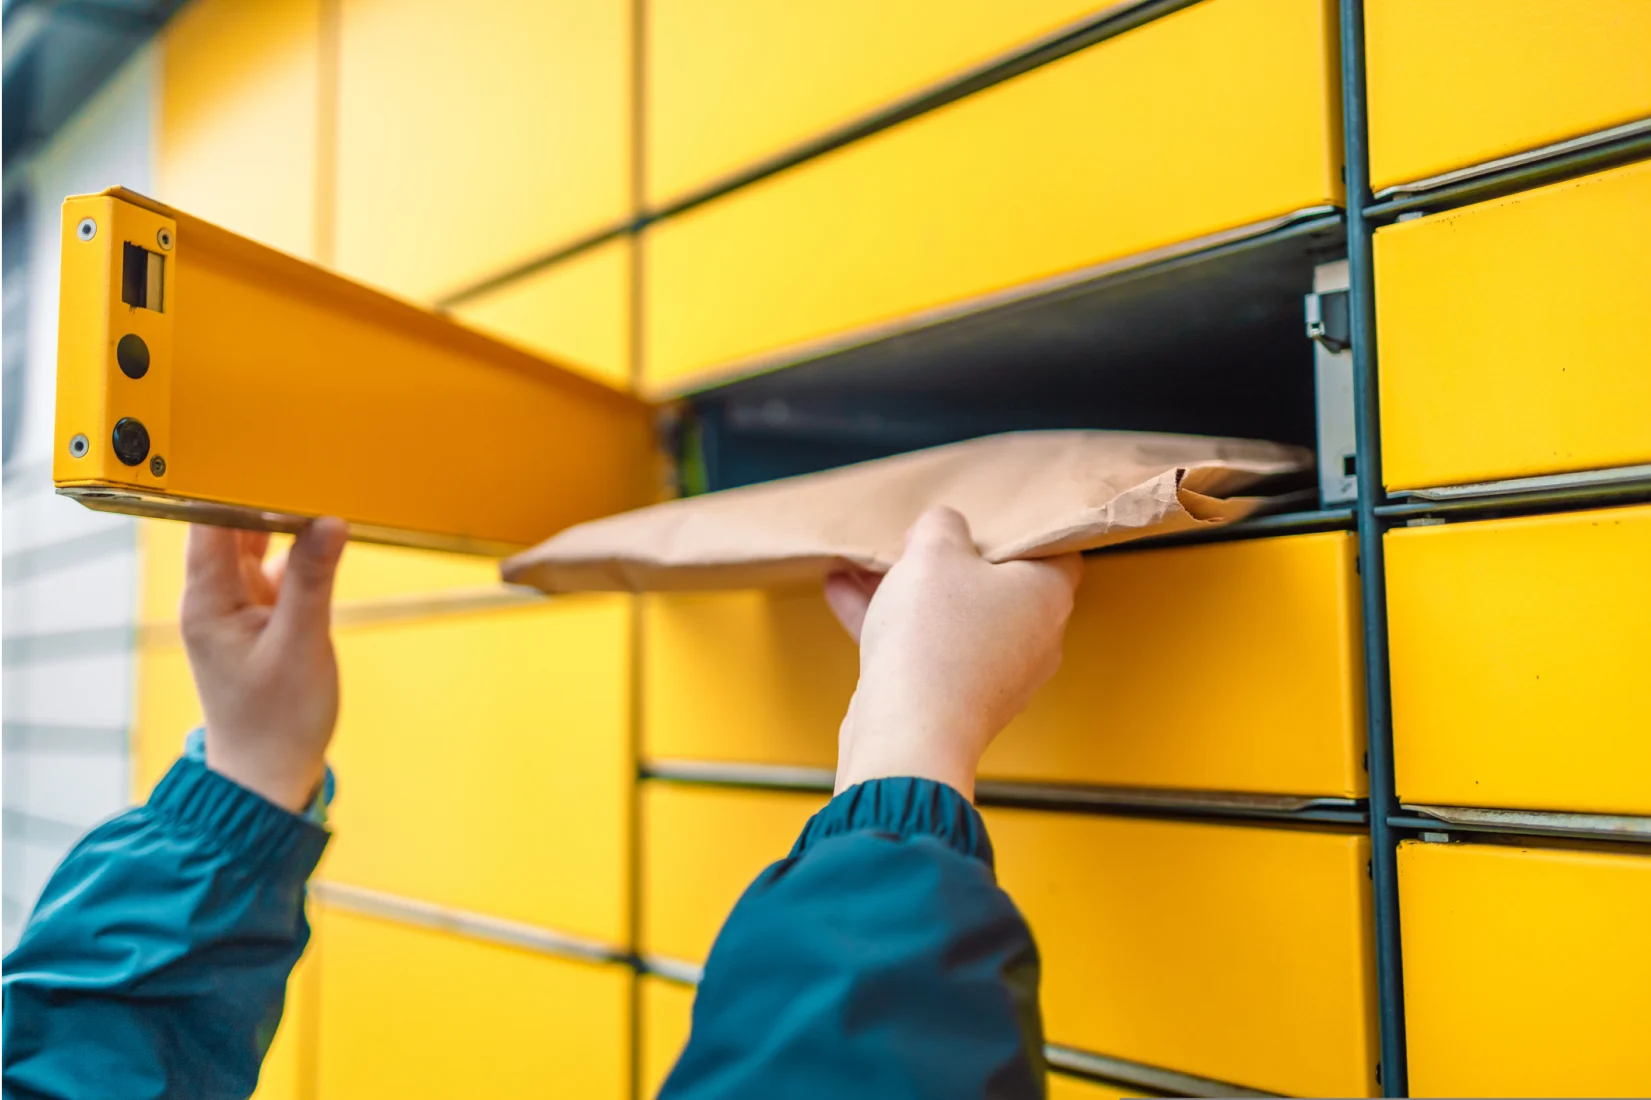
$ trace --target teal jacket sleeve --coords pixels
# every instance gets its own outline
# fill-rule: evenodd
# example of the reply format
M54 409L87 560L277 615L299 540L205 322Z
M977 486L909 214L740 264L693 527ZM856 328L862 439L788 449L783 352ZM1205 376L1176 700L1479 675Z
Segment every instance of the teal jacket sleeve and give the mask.
M189 758L175 764L145 805L121 814L88 833L54 872L4 969L3 1044L5 1098L246 1098L256 1086L260 1065L280 1019L288 975L309 940L303 892L330 835L314 822L287 812Z
M712 948L697 995L689 1042L660 1095L671 1100L750 1098L1032 1098L1045 1096L1043 1040L1038 1001L1039 957L1026 922L995 880L991 845L978 812L955 790L931 781L899 777L863 783L839 795L809 822L790 855L761 873L734 908Z

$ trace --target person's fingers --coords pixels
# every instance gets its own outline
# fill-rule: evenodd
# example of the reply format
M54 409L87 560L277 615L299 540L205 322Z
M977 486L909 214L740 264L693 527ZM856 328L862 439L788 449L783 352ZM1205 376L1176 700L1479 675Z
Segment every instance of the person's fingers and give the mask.
M1074 552L1039 560L1039 564L1049 567L1064 581L1069 590L1075 592L1083 577L1084 571L1081 553Z
M276 589L268 582L263 565L270 541L270 534L266 531L239 531L238 536L240 561L249 602L265 606L273 605Z
M881 575L859 570L851 571L845 570L829 574L824 585L824 594L827 604L852 638L858 644L871 599L882 579Z
M246 604L248 599L240 555L239 532L232 529L205 525L190 525L186 546L186 575L181 614L184 620L210 619L233 612Z
M290 552L290 546L275 555L266 559L262 564L260 573L263 583L271 594L269 602L273 604L275 598L278 594L282 585Z
M336 569L348 536L347 527L341 519L326 517L311 521L296 537L287 555L270 628L284 634L326 633L330 620L330 606Z
M979 557L979 552L974 544L967 521L963 515L951 507L937 506L926 510L908 531L902 554L915 550L950 549L963 551L974 557Z

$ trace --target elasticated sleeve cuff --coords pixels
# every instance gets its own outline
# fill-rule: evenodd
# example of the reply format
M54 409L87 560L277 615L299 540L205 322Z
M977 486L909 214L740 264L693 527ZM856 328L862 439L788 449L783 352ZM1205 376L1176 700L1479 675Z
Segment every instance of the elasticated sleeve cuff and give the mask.
M325 829L270 802L197 761L180 758L155 788L147 804L153 814L237 857L249 871L276 864L306 879L319 861L330 835Z
M991 868L994 864L993 850L982 819L974 807L956 789L932 780L909 777L875 779L858 784L839 794L809 821L791 852L792 859L802 855L813 846L830 838L866 830L905 838L924 835L938 839L962 855L979 859Z

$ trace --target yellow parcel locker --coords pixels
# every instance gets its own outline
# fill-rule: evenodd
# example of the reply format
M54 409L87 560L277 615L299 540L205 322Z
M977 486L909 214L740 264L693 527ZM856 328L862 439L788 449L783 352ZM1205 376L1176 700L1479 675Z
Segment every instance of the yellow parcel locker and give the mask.
M1651 117L1651 6L1640 0L1452 0L1366 0L1364 11L1372 188L1378 191Z
M1646 1043L1646 1022L1651 1016L1651 854L1478 844L1435 844L1405 841L1398 852L1409 1085L1415 1096L1651 1096L1651 1043Z
M428 1098L554 1095L620 1100L629 1095L631 974L628 967L555 958L447 933L393 923L329 907L320 916L326 951L319 1003L318 1096L323 1100L355 1100L363 1097Z
M1376 314L1382 373L1383 479L1390 489L1410 489L1651 463L1651 359L1635 334L1651 310L1651 162L1643 162L1515 195L1382 228L1375 233Z
M343 272L423 302L467 287L623 220L630 212L631 41L629 0L470 0L460 10L441 0L340 0L337 129L337 265Z
M1396 781L1399 797L1410 803L1605 813L1651 814L1651 747L1643 693L1647 653L1651 653L1651 506L1631 507L1394 530L1387 537L1388 598Z
M1365 792L1358 611L1353 536L1328 533L1091 556L1067 637L1062 670L986 755L982 775L998 779L1354 797ZM650 759L678 758L833 768L838 729L855 686L857 650L814 587L773 592L663 594L646 598L643 673L644 754Z
M174 639L170 644L157 644L151 641L142 641L136 655L134 716L130 747L131 754L132 796L135 802L144 802L156 785L182 753L187 734L202 723L202 714L186 654L181 644Z
M986 754L981 773L992 778L1219 791L1362 797L1366 789L1360 628L1355 537L1342 531L1090 556L1067 635L1062 669Z
M642 847L640 946L643 953L691 963L703 963L725 918L746 888L766 866L786 856L809 818L828 801L825 794L705 788L654 781L641 786Z
M1368 839L1355 833L1209 824L1015 810L986 810L985 817L996 852L998 880L1025 914L1040 947L1046 1038L1053 1043L1258 1089L1308 1096L1363 1096L1377 1093Z
M648 975L640 976L641 1045L639 1068L641 1097L655 1097L665 1081L688 1040L695 992L694 987Z
M645 382L653 393L691 390L714 376L747 372L820 341L1077 269L1340 201L1334 7L1325 0L1207 0L650 227L644 236Z
M630 382L630 290L632 241L620 237L463 301L450 310L452 316L485 332L622 389Z
M161 200L187 208L232 231L297 256L325 262L331 258L318 188L332 166L322 160L323 0L273 0L251 5L235 0L194 0L169 21L159 37L160 75L155 150L156 186Z
M697 593L660 593L643 596L642 669L643 754L650 761L675 758L835 768L838 730L858 678L858 648L829 610L818 585L798 588Z
M655 205L728 174L1036 38L1090 12L1107 7L1105 0L1027 0L1009 5L995 0L910 0L892 5L874 0L803 0L780 4L759 0L655 0L646 5L646 201Z
M620 944L626 941L629 788L633 771L628 738L629 617L624 596L598 595L566 598L533 607L344 629L337 635L344 694L340 726L331 757L341 781L332 816L337 831L321 871L326 879Z

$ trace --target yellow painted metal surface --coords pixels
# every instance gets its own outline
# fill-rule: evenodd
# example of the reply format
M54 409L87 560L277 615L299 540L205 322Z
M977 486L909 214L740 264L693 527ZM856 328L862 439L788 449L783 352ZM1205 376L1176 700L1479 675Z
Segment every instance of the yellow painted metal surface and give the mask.
M643 852L640 945L642 952L694 963L703 962L724 919L752 880L768 865L785 857L809 818L828 801L826 795L702 788L652 781L641 785Z
M458 290L625 218L630 206L630 3L626 0L470 0L460 12L441 0L341 0L338 126L338 265L342 271L421 301Z
M817 587L766 591L652 594L643 598L642 665L643 753L651 759L680 758L835 767L838 730L858 677L858 649L831 613Z
M336 832L321 872L324 878L622 944L626 941L631 760L628 717L630 616L624 596L600 595L564 598L536 607L341 630L337 640L343 689L343 711L331 759L341 781L332 816Z
M629 1094L630 973L627 967L554 958L436 931L420 929L328 908L320 915L325 952L321 987L317 1093L321 1100L353 1100L364 1097L429 1098L557 1095L619 1100Z
M300 257L325 259L321 185L331 166L321 145L323 28L323 0L270 0L251 5L235 0L194 0L169 21L160 36L160 74L155 161L159 197L235 232Z
M996 851L999 882L1025 913L1041 949L1046 1036L1051 1042L1268 1091L1302 1095L1375 1095L1374 961L1371 941L1367 838L1357 834L988 809L985 816Z
M310 944L289 976L282 1018L273 1042L265 1056L252 1100L311 1100L314 1094L315 1054L318 1037L318 1000L320 993L320 946L313 926Z
M234 522L290 527L294 515L339 514L367 538L487 552L527 545L571 523L645 503L653 493L651 413L634 398L166 207L117 191L65 203L54 481L90 505L143 513L227 507ZM122 256L131 244L156 251L164 261L163 309L136 308L123 302ZM150 460L127 466L116 455L110 433L121 418L138 418L148 430ZM148 346L148 372L132 378L117 364L117 341L136 334ZM78 239L79 224L89 217L100 226L90 240ZM90 449L80 458L70 449L77 434L87 436ZM158 244L161 233L173 234L171 249Z
M1362 797L1366 789L1360 628L1354 537L1331 532L1090 557L1066 639L1062 669L986 754L982 774L997 778L1123 786Z
M1380 229L1375 238L1378 337L1382 363L1381 407L1385 484L1395 488L1427 487L1651 462L1651 375L1643 345L1631 335L1651 310L1651 161Z
M1067 638L1063 668L987 754L982 773L992 778L1205 790L1357 796L1365 791L1358 612L1353 538L1342 532L1090 557ZM838 729L858 675L857 651L813 587L775 592L668 594L646 597L643 674L644 755L654 759L680 758L835 767Z
M1008 51L1106 5L1104 0L1038 0L1009 4L988 0L912 0L892 5L869 0L809 0L780 4L751 0L657 0L647 5L646 154L647 200L656 204L743 168L781 150Z
M1389 628L1397 788L1402 800L1416 803L1651 815L1651 747L1641 687L1651 646L1651 506L1634 507L1394 530L1387 537Z
M813 341L1031 281L1337 200L1340 194L1332 5L1320 0L1208 0L659 224L645 233L645 382L652 392L694 389L714 375L740 372Z
M692 987L650 976L638 978L640 984L641 1038L640 1063L640 1096L652 1097L657 1094L688 1040L695 992Z
M1651 1045L1645 1042L1645 1021L1651 1018L1651 939L1644 934L1651 907L1651 855L1600 851L1573 851L1480 844L1444 845L1405 841L1399 848L1401 920L1410 1089L1417 1096L1644 1096L1651 1092Z
M630 379L629 353L631 241L623 238L608 242L455 307L452 315L468 324L535 354L555 361L621 388L627 387Z
M1651 47L1651 6L1640 0L1467 0L1369 0L1364 9L1372 187L1377 189L1432 176L1651 116L1651 67L1644 60Z
M135 696L131 746L132 800L140 803L146 800L156 784L182 753L187 734L202 723L202 715L186 656L181 645L140 645L135 655Z

